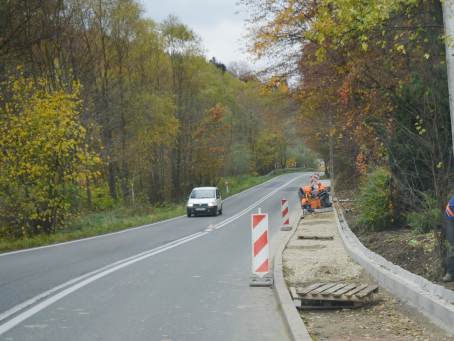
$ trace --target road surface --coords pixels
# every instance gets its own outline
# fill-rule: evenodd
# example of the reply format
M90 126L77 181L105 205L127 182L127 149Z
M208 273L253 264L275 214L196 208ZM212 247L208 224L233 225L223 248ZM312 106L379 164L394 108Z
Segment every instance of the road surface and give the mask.
M272 290L268 288L249 288L251 262L250 214L259 208L270 214L270 243L280 226L279 199L287 197L292 213L297 209L297 187L310 178L308 173L286 174L227 199L224 204L224 215L215 217L183 217L103 236L63 244L0 255L0 340L150 340L165 341L263 340L282 341L289 340L287 329Z

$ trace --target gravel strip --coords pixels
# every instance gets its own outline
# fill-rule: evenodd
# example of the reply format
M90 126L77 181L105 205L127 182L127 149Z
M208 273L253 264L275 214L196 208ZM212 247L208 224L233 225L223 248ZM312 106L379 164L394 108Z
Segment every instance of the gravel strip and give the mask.
M375 297L374 303L364 308L320 311L303 311L301 315L311 336L316 340L454 340L454 338L447 337L444 331L432 324L422 315L399 302L387 293L384 289L380 288L379 292ZM311 214L299 223L298 230L287 246L283 256L285 278L288 286L299 286L313 283L319 281L345 281L357 283L373 283L360 266L349 257L338 234L334 213ZM315 236L333 236L333 240L297 240L298 235Z

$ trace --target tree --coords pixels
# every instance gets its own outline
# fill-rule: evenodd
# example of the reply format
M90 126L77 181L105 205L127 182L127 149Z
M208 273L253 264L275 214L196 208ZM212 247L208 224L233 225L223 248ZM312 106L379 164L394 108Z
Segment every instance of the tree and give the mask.
M86 130L79 122L79 91L77 83L73 85L73 91L69 93L61 90L48 91L49 83L42 78L35 81L20 74L3 83L0 113L0 149L2 153L0 160L0 225L6 234L16 237L25 236L43 232L50 233L62 225L71 210L71 203L78 195L86 176L93 177L97 175L96 168L100 162L99 157L88 148L86 138Z
M225 156L228 149L226 135L229 129L228 125L225 121L225 116L226 109L217 104L209 110L205 117L201 121L198 128L193 132L193 139L198 141L194 151L193 174L194 178L192 179L195 183L215 185L224 174L224 170Z

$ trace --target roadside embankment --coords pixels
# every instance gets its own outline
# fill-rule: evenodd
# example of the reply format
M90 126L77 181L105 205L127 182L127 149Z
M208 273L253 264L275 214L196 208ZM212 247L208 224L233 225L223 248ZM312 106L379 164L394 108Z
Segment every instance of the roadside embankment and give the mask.
M334 310L313 310L301 312L301 316L304 321L309 332L314 340L454 340L446 336L445 332L430 322L422 315L393 298L387 291L380 287L378 294L376 294L372 303L362 308ZM308 216L300 222L294 235L288 244L283 256L285 278L288 286L303 286L318 282L344 282L372 284L374 282L357 263L352 260L345 249L338 231L334 212L315 214ZM299 235L333 236L333 240L298 240Z

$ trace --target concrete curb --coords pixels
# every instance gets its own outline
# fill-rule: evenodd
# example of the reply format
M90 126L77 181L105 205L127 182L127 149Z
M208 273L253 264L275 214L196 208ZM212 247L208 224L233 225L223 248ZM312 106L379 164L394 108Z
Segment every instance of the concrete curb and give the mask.
M273 271L274 281L274 289L279 303L283 312L285 321L289 330L291 338L295 341L307 341L312 340L307 330L303 321L298 312L290 295L284 279L282 257L284 251L289 241L296 231L300 220L300 213L298 213L293 215L294 218L292 226L293 230L290 232L280 231L279 234L287 234L287 236L282 237L274 257Z
M450 335L454 335L454 292L431 282L420 276L414 274L390 262L381 256L373 252L365 247L351 230L341 210L336 203L335 210L336 220L340 236L347 251L352 258L359 264L373 277L377 280L379 284L399 299L416 309L427 317L434 323L445 330Z

